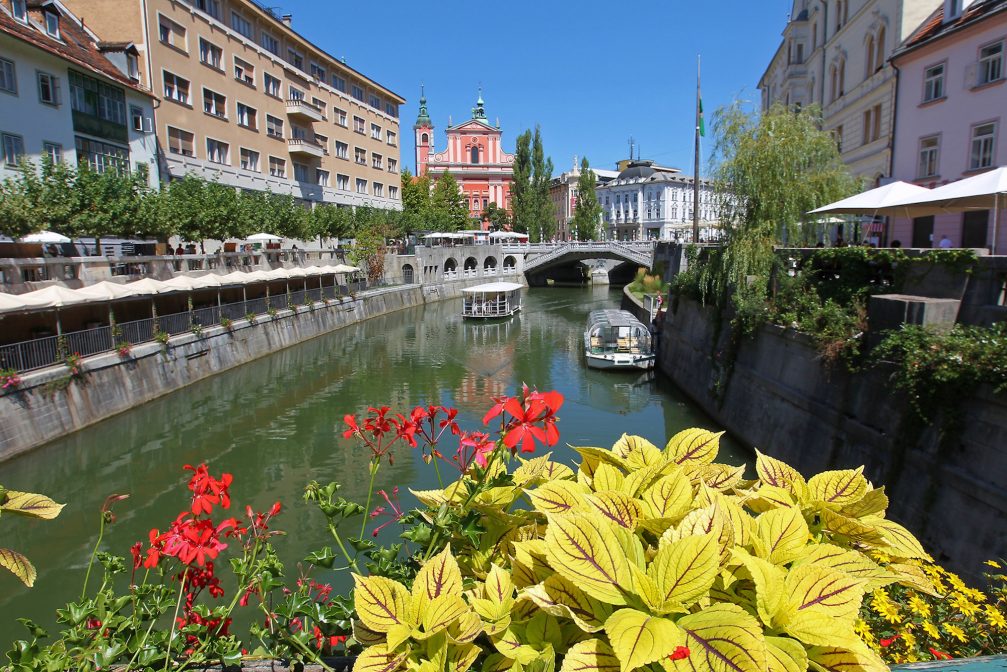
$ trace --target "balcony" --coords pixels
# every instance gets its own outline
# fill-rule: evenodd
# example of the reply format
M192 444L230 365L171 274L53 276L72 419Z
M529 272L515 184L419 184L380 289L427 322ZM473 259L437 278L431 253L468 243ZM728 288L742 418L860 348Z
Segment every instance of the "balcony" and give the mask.
M324 114L319 108L308 102L302 99L288 99L286 102L287 113L290 118L310 122L320 122L324 120Z
M306 138L292 138L288 140L288 149L291 155L296 155L309 156L317 158L321 158L327 154L326 148L315 140Z

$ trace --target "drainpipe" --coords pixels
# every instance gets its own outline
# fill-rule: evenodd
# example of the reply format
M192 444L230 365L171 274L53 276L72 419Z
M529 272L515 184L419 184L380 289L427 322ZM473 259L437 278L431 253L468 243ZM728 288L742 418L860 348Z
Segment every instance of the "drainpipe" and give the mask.
M894 87L890 129L889 152L889 178L894 178L894 156L896 133L896 126L898 102L898 93L901 71L895 63L893 58L888 60L895 72L894 82L893 87ZM887 244L890 240L892 216L886 216L886 222L883 243Z
M826 60L827 62L826 46L828 39L828 4L827 0L820 0L823 8L822 27L822 53L821 62L822 66L820 74L819 91L819 102L824 114L824 87L826 72Z

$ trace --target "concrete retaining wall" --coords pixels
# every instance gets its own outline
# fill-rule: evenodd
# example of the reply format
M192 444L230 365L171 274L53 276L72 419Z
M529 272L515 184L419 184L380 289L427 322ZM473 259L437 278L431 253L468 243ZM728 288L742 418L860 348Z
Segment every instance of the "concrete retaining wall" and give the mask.
M666 313L658 365L683 391L742 442L788 462L807 476L825 470L863 466L872 483L886 486L891 502L889 517L910 527L939 560L972 577L980 573L982 560L1007 555L1007 419L1007 400L983 389L963 405L963 432L942 443L934 427L921 427L911 414L904 399L892 390L889 371L879 368L859 374L824 367L813 344L807 337L778 327L764 327L757 336L742 343L722 399L715 394L719 365L725 365L723 340L714 347L712 310L687 299L678 300L676 309Z
M128 359L121 359L117 353L107 353L88 358L84 364L84 378L58 390L55 385L69 375L64 367L56 367L25 375L19 391L0 398L0 461L4 460L184 387L192 383L354 323L395 311L429 302L460 297L462 288L483 282L478 279L430 286L413 285L364 291L352 299L345 297L343 302L333 301L327 306L318 303L314 312L300 305L295 311L280 310L275 320L266 315L259 316L254 326L245 320L236 320L230 333L219 326L206 328L200 336L184 334L173 337L166 348L157 343L134 345Z

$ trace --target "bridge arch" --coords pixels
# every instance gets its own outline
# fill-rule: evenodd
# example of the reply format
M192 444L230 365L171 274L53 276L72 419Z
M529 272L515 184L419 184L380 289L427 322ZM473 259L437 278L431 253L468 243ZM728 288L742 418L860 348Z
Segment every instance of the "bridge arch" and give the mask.
M444 270L447 274L447 272L453 272L457 270L457 263L456 258L450 257L444 262Z
M402 266L402 270L403 282L406 284L414 284L414 267L410 264L407 263Z
M497 265L497 261L496 258L492 256L487 256L484 262L484 270L496 269Z
M514 269L516 266L516 259L513 255L509 255L504 258L503 265L503 269Z
M476 258L470 256L465 259L463 268L467 271L468 270L476 270L478 267L478 262Z

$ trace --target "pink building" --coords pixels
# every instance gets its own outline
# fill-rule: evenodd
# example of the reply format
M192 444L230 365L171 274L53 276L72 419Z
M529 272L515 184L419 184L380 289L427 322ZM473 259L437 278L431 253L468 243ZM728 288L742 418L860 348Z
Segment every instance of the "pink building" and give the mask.
M1007 0L945 0L944 5L919 27L894 54L891 61L899 72L892 177L928 187L939 186L1007 164L1007 72L1004 55L1007 36ZM954 247L991 247L993 231L992 213L985 211L893 220L889 240L900 240L905 247L937 247L945 235ZM997 249L1007 249L1007 227L1000 227Z

